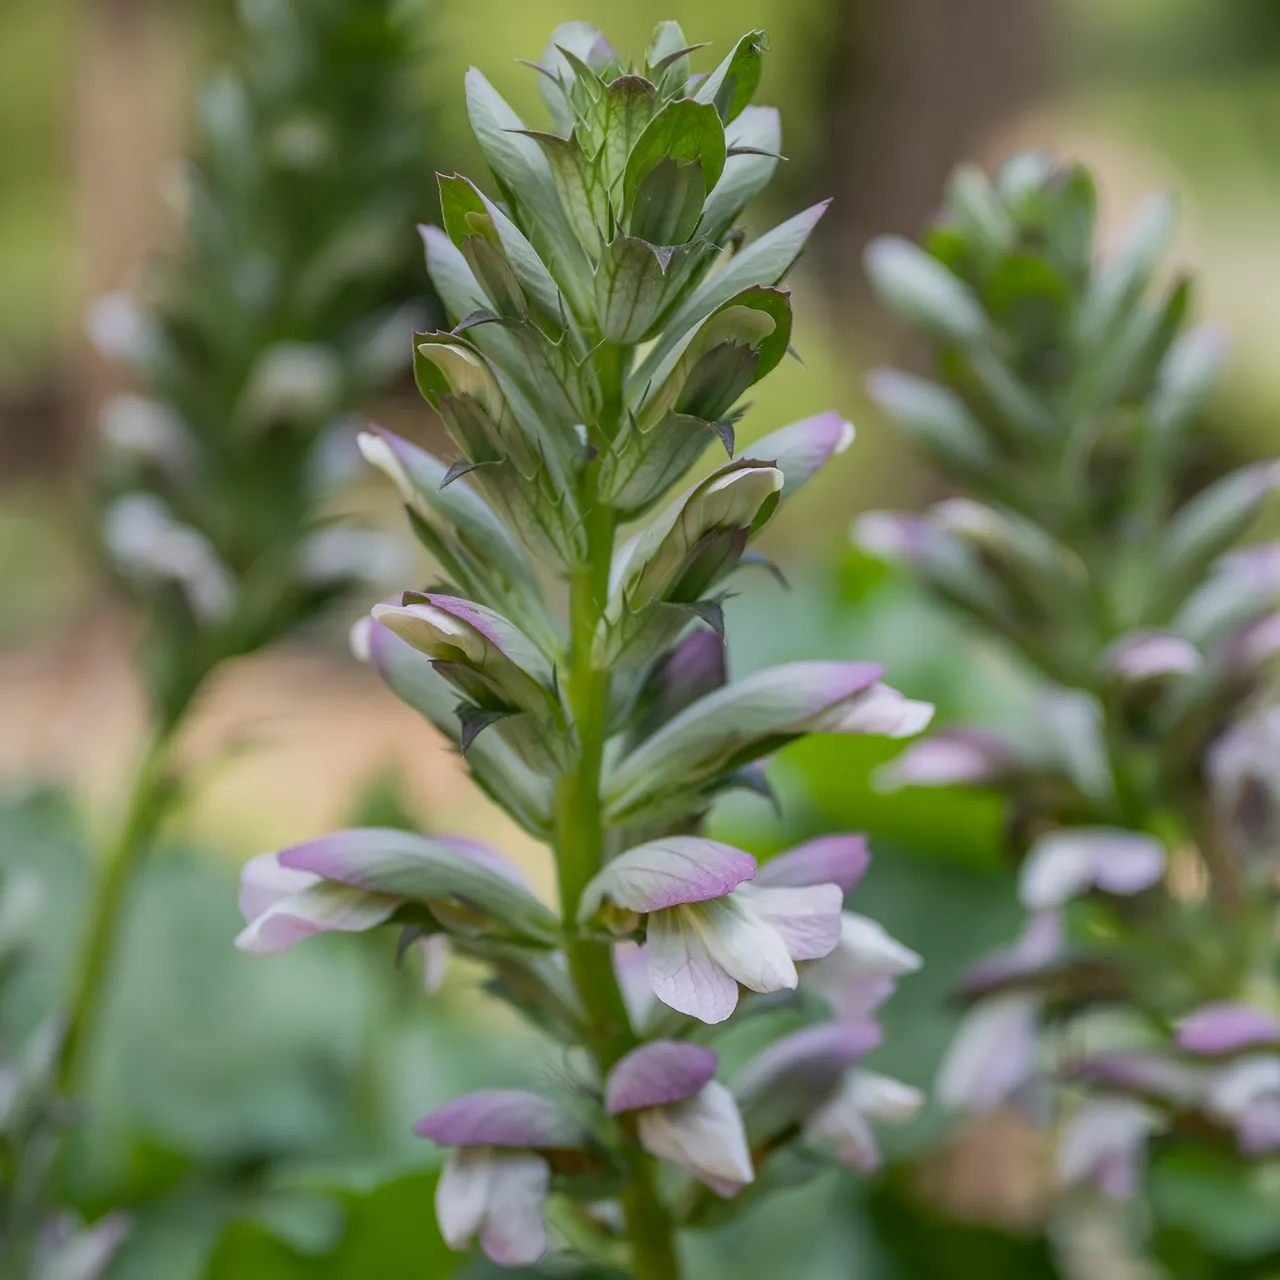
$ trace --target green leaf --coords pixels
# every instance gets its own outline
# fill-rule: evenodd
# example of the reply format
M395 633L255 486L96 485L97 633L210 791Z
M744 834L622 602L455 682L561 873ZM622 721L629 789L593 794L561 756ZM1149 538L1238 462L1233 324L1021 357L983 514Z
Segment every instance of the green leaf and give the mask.
M777 166L781 143L781 116L774 107L746 107L726 129L727 159L721 178L707 199L698 232L701 237L718 243L748 203L767 186ZM731 154L734 148L751 148L752 154Z
M1280 1251L1280 1183L1273 1164L1250 1164L1227 1152L1203 1146L1178 1145L1156 1155L1148 1180L1147 1189L1152 1210L1163 1227L1190 1233L1214 1255L1240 1261Z
M944 341L965 345L976 343L987 335L987 320L979 303L967 286L927 252L902 237L886 236L873 240L865 255L867 273L881 301L907 323L920 327Z
M657 23L645 59L647 78L657 81L665 76L668 88L674 89L682 86L687 82L689 71L687 55L690 48L678 23L668 20Z
M682 99L669 103L650 121L628 155L623 182L623 203L631 233L658 243L683 243L681 239L657 237L640 229L647 224L658 228L664 201L676 207L667 210L666 228L682 234L686 241L697 221L697 214L690 216L690 207L696 198L697 213L723 171L726 159L725 130L713 105Z
M801 255L812 231L830 203L825 200L779 225L732 258L723 268L715 272L693 296L676 311L655 343L654 350L646 357L642 368L650 372L661 364L690 328L744 289L755 285L772 286L781 281ZM639 386L646 377L642 373L633 380Z
M661 311L667 288L667 263L653 244L635 237L617 236L603 251L597 270L595 281L597 311L602 337L607 341L629 344L639 342Z
M516 221L541 235L552 255L551 268L578 315L584 315L591 268L568 221L550 165L538 144L529 137L522 121L479 71L472 67L466 78L468 117L486 160L514 199Z
M1027 251L1005 255L987 281L986 304L991 316L1011 334L1020 349L1038 350L1060 343L1074 303L1073 291L1068 281L1047 259Z
M592 140L606 189L616 209L621 206L621 189L629 156L658 109L659 99L653 84L638 75L619 76L606 87L598 110L596 132Z
M868 392L879 407L933 457L965 474L983 473L994 463L995 458L982 426L954 392L935 383L895 371L886 369L873 371L868 380Z
M1203 326L1184 335L1172 346L1158 370L1156 384L1148 403L1155 433L1170 443L1201 411L1211 394L1225 355L1225 343L1221 331L1211 326Z
M984 171L975 164L962 164L953 171L948 186L946 200L948 211L967 238L976 244L987 258L994 259L1008 252L1017 239L1017 229Z
M769 49L765 31L756 29L741 37L734 49L708 77L700 83L694 96L697 101L714 105L725 125L738 117L751 101L760 80L764 53Z
M529 135L541 146L548 160L563 202L573 227L589 254L598 255L609 225L608 185L601 156L588 157L576 135L565 137L532 131Z

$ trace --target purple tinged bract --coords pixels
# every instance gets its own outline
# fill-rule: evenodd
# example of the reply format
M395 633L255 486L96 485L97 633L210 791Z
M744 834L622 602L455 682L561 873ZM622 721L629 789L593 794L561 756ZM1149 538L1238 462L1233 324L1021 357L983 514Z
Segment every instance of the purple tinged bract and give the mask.
M769 859L758 869L753 881L756 885L797 887L825 883L835 883L845 895L852 891L865 872L870 860L866 837L861 835L830 835L816 838Z
M490 1089L466 1094L446 1104L417 1122L413 1130L417 1136L430 1139L438 1145L451 1147L482 1146L538 1150L563 1149L580 1146L585 1138L584 1130L577 1120L553 1100L524 1090Z
M1177 1027L1176 1040L1179 1047L1188 1052L1208 1055L1233 1053L1247 1048L1280 1043L1280 1021L1273 1014L1243 1002L1222 1002L1204 1006L1182 1020Z
M611 1071L606 1086L606 1108L610 1115L683 1101L695 1094L714 1077L719 1059L714 1051L692 1043L667 1040L659 1040L640 1045L622 1058Z

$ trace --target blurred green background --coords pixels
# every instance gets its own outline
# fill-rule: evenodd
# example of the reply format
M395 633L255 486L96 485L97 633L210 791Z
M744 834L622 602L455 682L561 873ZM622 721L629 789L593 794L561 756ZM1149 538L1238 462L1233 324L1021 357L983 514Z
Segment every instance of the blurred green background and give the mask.
M760 99L783 108L786 163L759 219L831 193L838 200L797 274L797 350L747 414L745 439L829 406L858 423L857 446L768 535L792 585L785 597L763 577L729 608L734 671L803 656L884 660L897 687L938 704L941 718L1010 719L1025 713L1025 676L846 545L846 522L864 507L921 502L936 486L871 415L859 386L869 365L912 355L867 301L858 256L871 233L921 229L952 163L1034 145L1096 166L1112 232L1148 186L1174 188L1185 210L1177 261L1201 269L1200 311L1231 328L1234 354L1213 418L1220 464L1275 450L1280 368L1272 354L1280 297L1280 4L1256 0L762 0L749 10L727 0L586 0L571 10L549 0L434 0L419 6L421 89L433 125L423 155L481 176L462 110L461 73L476 62L522 113L539 116L534 74L513 60L537 57L556 23L578 17L601 25L620 49L640 49L658 18L677 17L691 39L713 41L706 66L747 26L764 26L773 44ZM502 843L546 886L546 857L483 804L439 740L347 658L338 616L289 647L242 664L215 683L185 743L198 785L135 898L124 960L98 1041L70 1183L85 1214L127 1206L137 1227L109 1273L113 1280L273 1280L304 1276L394 1279L490 1272L443 1249L430 1208L434 1155L407 1135L411 1120L468 1085L529 1082L563 1069L550 1048L477 993L478 975L461 969L438 1000L424 1001L381 939L329 938L267 963L235 953L234 868L248 855L361 818L473 833ZM236 46L233 6L223 0L20 0L0 7L0 864L33 868L47 888L37 961L0 998L0 1046L18 1044L63 991L95 849L113 822L144 715L131 660L137 627L97 570L86 503L95 407L124 384L84 339L82 317L95 295L129 287L177 233L175 173L200 76ZM892 1167L873 1182L833 1176L777 1198L745 1223L691 1242L694 1276L926 1278L1057 1276L1040 1233L1046 1175L1033 1136L1009 1115L957 1135L930 1109L894 1141ZM867 776L891 751L882 744L828 738L788 751L771 766L786 818L749 799L717 812L718 832L763 852L825 829L870 830L877 859L857 902L928 960L888 1007L884 1069L925 1086L955 1021L945 993L961 965L1012 933L1016 912L998 854L1002 815L991 801L957 794L879 795ZM1201 1217L1243 1257L1274 1244L1275 1204ZM352 490L351 505L398 529L399 509L372 481ZM368 409L390 423L412 422L418 410L408 390ZM1141 1275L1092 1262L1080 1277Z

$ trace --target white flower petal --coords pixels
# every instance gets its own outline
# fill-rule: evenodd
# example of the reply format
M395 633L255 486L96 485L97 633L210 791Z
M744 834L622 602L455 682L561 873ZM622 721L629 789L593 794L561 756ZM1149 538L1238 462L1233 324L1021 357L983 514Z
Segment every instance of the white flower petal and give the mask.
M481 1233L481 1247L491 1260L503 1266L522 1266L534 1264L544 1256L548 1247L548 1231L545 1219L545 1208L550 1178L550 1169L546 1161L532 1152L518 1151L492 1152L488 1205Z
M817 960L830 954L841 938L841 910L843 895L838 885L826 883L802 887L760 887L748 882L735 890L734 895L754 916L781 934L792 960Z
M1150 1107L1131 1099L1103 1098L1082 1107L1067 1124L1058 1147L1056 1171L1062 1184L1068 1186L1087 1179L1093 1180L1105 1193L1118 1199L1130 1197L1137 1188L1147 1138L1161 1125L1161 1116Z
M738 983L712 957L701 934L682 907L653 912L648 918L646 948L648 981L656 997L670 1007L706 1023L721 1023L732 1014L738 1002Z
M879 1166L879 1152L872 1123L899 1124L912 1118L923 1103L923 1093L893 1078L863 1069L846 1071L840 1087L831 1099L812 1114L805 1126L805 1135L811 1139L835 1142L840 1162L868 1173Z
M974 1008L963 1022L944 1059L937 1082L937 1095L944 1106L978 1112L994 1109L1027 1080L1033 1072L1040 1007L1039 996L1016 992L989 998Z
M867 1016L893 992L895 978L921 968L922 960L918 954L895 940L873 919L846 911L842 916L840 942L830 955L804 968L801 979L803 985L818 992L842 1019L858 1019Z
M448 935L442 932L428 935L418 939L416 944L422 960L422 983L424 991L429 994L436 994L441 988L446 979L452 948Z
M758 918L732 895L680 908L700 932L708 953L713 961L744 986L756 992L770 992L795 988L798 983L798 974L783 937L778 931Z
M483 1223L489 1200L494 1151L486 1146L454 1149L443 1167L436 1189L435 1202L437 1219L442 1235L451 1249L466 1251Z
M383 923L402 905L402 898L327 881L319 881L273 904L249 923L234 941L238 949L250 954L269 954L284 950L301 940L331 930L350 932L364 931Z
M1280 1094L1280 1057L1264 1054L1238 1058L1213 1075L1208 1083L1207 1098L1210 1109L1220 1116L1230 1119L1238 1119L1260 1098L1268 1094Z
M277 853L267 853L256 856L244 865L241 873L238 903L246 923L252 921L278 902L318 882L321 878L313 873L280 866Z
M754 1173L741 1116L732 1094L725 1086L713 1081L692 1097L682 1102L637 1112L637 1130L642 1145L653 1154L670 1161L723 1195L729 1196L754 1179Z

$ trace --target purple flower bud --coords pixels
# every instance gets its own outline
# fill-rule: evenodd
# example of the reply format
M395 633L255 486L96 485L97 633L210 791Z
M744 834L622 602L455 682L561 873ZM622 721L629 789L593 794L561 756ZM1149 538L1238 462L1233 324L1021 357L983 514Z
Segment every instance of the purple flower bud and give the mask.
M1223 1002L1205 1006L1185 1018L1178 1024L1176 1040L1179 1047L1189 1052L1209 1055L1234 1053L1243 1049L1280 1042L1280 1020L1271 1014L1243 1002Z

